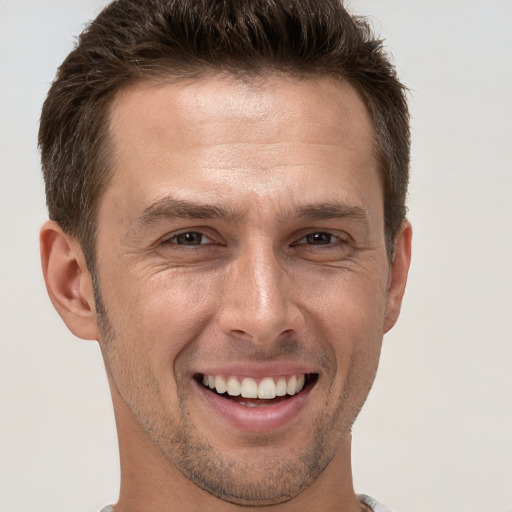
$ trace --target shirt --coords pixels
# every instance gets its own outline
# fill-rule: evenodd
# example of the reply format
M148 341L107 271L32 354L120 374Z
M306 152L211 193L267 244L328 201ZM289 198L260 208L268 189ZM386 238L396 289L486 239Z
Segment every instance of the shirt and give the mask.
M378 502L373 498L367 495L363 494L359 494L358 497L361 503L365 504L371 508L373 512L392 512L388 508ZM100 512L114 512L113 506L110 505L103 508Z

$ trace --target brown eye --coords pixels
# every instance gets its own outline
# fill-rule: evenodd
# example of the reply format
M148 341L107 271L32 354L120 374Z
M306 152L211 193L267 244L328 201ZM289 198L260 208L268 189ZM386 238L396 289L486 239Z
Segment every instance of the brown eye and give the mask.
M185 232L173 236L167 241L180 245L186 245L191 246L202 245L211 241L200 232Z
M297 243L303 244L316 245L326 245L335 243L339 241L338 237L335 236L330 233L326 232L315 232L307 235L300 239Z

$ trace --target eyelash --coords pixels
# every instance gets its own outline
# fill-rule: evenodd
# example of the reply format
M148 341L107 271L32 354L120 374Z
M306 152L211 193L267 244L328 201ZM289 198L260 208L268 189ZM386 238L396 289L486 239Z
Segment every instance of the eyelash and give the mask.
M313 231L303 236L290 244L292 247L300 245L323 246L332 246L336 244L343 244L348 241L339 236L327 231ZM185 231L180 233L175 234L167 239L163 240L162 244L170 244L184 246L193 246L208 245L210 241L214 243L216 242L200 231ZM200 243L178 243L178 237L185 237L192 235L200 235ZM320 243L316 243L312 240L308 240L313 243L302 242L314 236L328 236L331 240L324 244L320 239ZM208 242L204 243L205 238Z
M183 231L185 232L178 233L162 241L165 244L169 244L185 246L192 246L207 245L207 243L203 243L203 240L206 239L211 242L215 242L211 238L207 236L203 233L199 231ZM181 244L177 242L178 237L184 237L188 235L198 235L202 238L200 243L181 243Z
M340 244L346 243L346 240L339 236L327 231L315 231L310 233L309 233L302 237L292 244L292 246L298 245L304 240L308 239L309 237L322 236L328 236L330 239L330 241L326 243L322 243L322 241L319 243L304 243L304 245L321 246L332 246L336 244Z

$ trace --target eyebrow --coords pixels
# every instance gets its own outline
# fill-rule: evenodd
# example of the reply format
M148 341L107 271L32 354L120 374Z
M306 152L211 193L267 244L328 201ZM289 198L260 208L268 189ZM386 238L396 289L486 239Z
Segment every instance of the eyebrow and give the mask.
M368 213L366 209L359 206L336 202L329 202L327 203L323 203L303 206L296 209L294 213L296 217L312 220L319 220L333 218L343 218L348 217L365 222L368 221Z
M353 220L361 224L367 232L370 230L371 225L369 212L364 207L357 205L353 205L337 201L331 202L314 204L302 206L296 209L291 212L293 216L307 220L313 220L346 219Z
M219 219L228 222L234 222L240 218L241 214L223 206L212 204L197 203L192 201L185 200L181 200L168 196L156 200L144 209L134 220L134 227L139 228L143 228L163 220L170 220L178 218L189 219Z
M245 215L245 210L239 211L232 208L216 204L208 204L185 200L180 200L169 196L165 196L154 201L141 212L134 220L133 227L137 229L146 229L151 225L163 220L172 220L177 218L188 219L218 219L230 223L240 221ZM361 223L368 231L370 227L370 221L368 211L363 207L335 201L337 202L316 203L289 209L279 215L279 221L285 222L293 218L308 220L351 219Z

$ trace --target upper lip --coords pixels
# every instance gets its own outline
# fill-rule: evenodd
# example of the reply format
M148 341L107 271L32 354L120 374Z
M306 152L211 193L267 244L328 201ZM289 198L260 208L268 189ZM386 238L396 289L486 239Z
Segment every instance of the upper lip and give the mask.
M224 365L203 367L193 372L193 375L208 375L212 376L219 375L231 376L250 377L256 379L267 377L274 377L298 374L307 374L318 373L318 370L310 365L298 363L273 363L233 363Z

